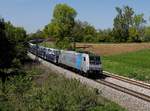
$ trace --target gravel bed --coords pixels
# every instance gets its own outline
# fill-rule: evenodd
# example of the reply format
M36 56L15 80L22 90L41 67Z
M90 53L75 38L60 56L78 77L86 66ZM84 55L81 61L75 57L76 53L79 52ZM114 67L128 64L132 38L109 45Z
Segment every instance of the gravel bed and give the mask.
M51 70L56 72L57 73L62 74L67 78L72 79L76 79L80 81L80 82L89 86L89 87L98 89L98 91L100 92L100 96L101 95L109 100L110 100L120 105L130 111L150 111L150 103L134 97L125 93L121 92L109 87L98 83L92 80L81 76L76 74L75 73L62 68L45 61L39 58L39 61L44 65L50 68ZM33 59L35 59L35 56L30 53L27 54Z
M129 89L133 90L137 92L142 93L146 95L150 96L150 90L136 85L134 85L130 83L124 82L120 80L114 78L108 77L106 77L105 80L112 83L116 84L120 86L122 86Z

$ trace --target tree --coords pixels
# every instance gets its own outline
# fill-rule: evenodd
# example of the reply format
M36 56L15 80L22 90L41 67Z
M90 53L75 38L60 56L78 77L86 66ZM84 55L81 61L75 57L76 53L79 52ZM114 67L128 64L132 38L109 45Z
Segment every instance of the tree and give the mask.
M144 14L140 14L138 15L134 15L133 19L132 26L129 30L129 41L134 42L139 42L143 41L144 37L144 32L145 28L144 27L144 23L146 23L146 21L144 19Z
M95 28L92 26L88 24L84 27L84 32L83 30L84 34L84 42L96 42L97 41L96 38L97 40L96 36L97 38L97 33Z
M72 32L75 22L75 20L74 20L77 14L75 10L71 7L65 4L57 4L54 9L53 15L53 19L52 20L50 25L49 23L48 29L50 29L50 31L49 32L54 35L51 35L57 38L56 39L56 45L59 47L65 47L63 48L68 47L69 43L70 45L70 40L72 40ZM68 44L66 43L67 46L65 46L65 44L62 45L64 46L60 46L58 45L62 43L59 42L65 41L63 40L68 41Z
M72 37L74 37L75 41L78 42L83 42L84 38L84 23L78 20L79 21L75 21L75 24L72 31Z
M16 41L15 47L16 53L15 51L16 55L16 58L19 59L20 63L21 61L21 64L25 62L27 54L27 47L28 49L27 44L28 46L27 41L27 35L25 30L23 29L25 28L19 27L14 27L14 37Z
M48 37L47 33L46 32L45 30L45 32L40 30L38 30L34 33L29 34L28 38L29 40L36 39L43 39ZM46 30L46 28L44 29Z
M113 35L116 42L139 42L143 40L144 32L144 24L146 21L144 19L144 14L138 14L138 15L134 13L133 9L128 6L123 7L122 9L118 7L116 7L116 10L118 13L114 20L114 22Z
M150 42L150 27L145 27L144 40L142 41L149 42Z
M11 65L12 59L14 56L13 51L14 53L14 45L13 41L12 43L13 39L9 39L9 36L12 35L12 31L11 28L13 27L9 27L8 29L9 22L7 25L7 29L6 26L6 22L5 24L4 19L0 19L0 66L1 70L5 68L9 68ZM10 32L6 32L6 30L8 31Z
M10 22L5 22L3 18L2 20L0 17L0 76L2 80L2 83L4 83L6 79L7 76L11 75L15 71L20 69L20 65L23 63L27 53L26 42L26 31L22 28L18 27L14 27Z
M114 26L113 31L114 39L118 42L127 42L129 35L129 29L132 24L133 17L134 13L133 9L128 6L123 7L122 9L118 7L116 7L116 10L118 14L117 15L114 20Z
M54 35L53 32L54 32L52 24L49 24L45 26L43 30L43 36L46 38L50 36L50 35Z
M106 29L102 30L99 30L97 36L97 37L98 40L96 41L101 42L113 42L114 41L113 38L112 33L112 29Z
M74 37L77 42L97 42L98 41L97 38L97 31L94 26L90 25L88 22L84 22L77 20L79 21L75 21L75 26L74 24L72 36Z

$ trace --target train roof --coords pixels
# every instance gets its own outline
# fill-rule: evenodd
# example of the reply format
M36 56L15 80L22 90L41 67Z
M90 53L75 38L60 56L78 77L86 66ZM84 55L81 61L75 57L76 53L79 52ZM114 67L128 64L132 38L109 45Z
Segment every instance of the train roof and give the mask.
M80 53L84 53L89 55L90 56L100 56L92 52L86 51L77 51Z
M74 54L78 54L79 52L74 51L62 50L60 51L63 53Z

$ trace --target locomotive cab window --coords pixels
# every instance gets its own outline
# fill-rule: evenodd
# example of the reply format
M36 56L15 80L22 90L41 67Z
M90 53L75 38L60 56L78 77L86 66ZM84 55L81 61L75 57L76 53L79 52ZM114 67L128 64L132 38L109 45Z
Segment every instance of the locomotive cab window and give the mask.
M83 60L86 61L86 59L87 58L83 57Z
M101 64L100 57L98 56L90 56L90 64L96 65Z

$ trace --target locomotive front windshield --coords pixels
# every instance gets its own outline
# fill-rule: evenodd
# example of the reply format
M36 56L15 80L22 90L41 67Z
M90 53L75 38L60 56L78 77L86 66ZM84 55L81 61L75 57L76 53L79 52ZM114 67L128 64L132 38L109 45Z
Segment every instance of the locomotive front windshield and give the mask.
M90 61L90 64L97 65L101 64L100 57L98 56L91 56L89 57Z

